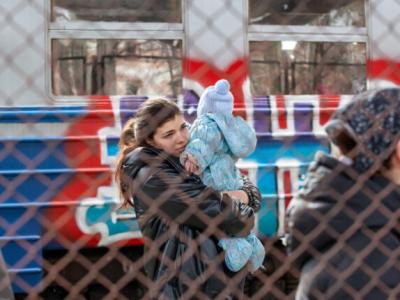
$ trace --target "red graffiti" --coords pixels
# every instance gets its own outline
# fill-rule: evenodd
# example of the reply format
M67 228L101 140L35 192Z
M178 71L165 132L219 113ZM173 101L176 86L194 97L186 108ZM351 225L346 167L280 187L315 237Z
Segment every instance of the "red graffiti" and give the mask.
M286 129L288 128L287 119L287 114L286 107L285 103L284 96L280 95L277 95L276 98L276 102L278 117L279 128L282 129Z
M320 95L319 101L320 105L320 125L324 125L330 119L332 115L337 109L340 103L340 98L342 98L338 95Z
M243 84L248 76L248 66L247 59L245 58L238 59L233 62L226 68L222 70L207 62L193 59L185 58L183 61L183 75L184 77L195 81L204 87L212 85L218 80L223 78L228 80L231 85L231 91L235 100L234 106L236 115L240 115L245 118L246 117L244 96L243 89Z
M48 210L47 219L53 223L59 235L58 242L62 243L66 240L74 242L80 240L84 246L97 246L99 240L99 236L85 236L78 227L75 220L75 209L80 199L96 196L97 190L100 186L109 186L112 182L111 178L112 174L110 168L101 164L101 160L100 141L97 136L99 129L110 126L114 126L114 119L112 107L109 97L91 97L89 106L86 114L76 120L68 129L65 135L65 152L69 168L75 170L74 174L68 182L52 201L57 206Z
M400 84L400 63L398 62L382 59L378 59L374 60L367 61L367 75L369 79L380 79L390 81L396 84Z

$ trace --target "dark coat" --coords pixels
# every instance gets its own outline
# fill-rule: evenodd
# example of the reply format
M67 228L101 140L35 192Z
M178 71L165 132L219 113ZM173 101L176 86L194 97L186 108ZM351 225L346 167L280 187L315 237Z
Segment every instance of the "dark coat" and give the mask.
M254 225L254 210L250 207L242 204L204 185L198 176L186 172L177 158L170 156L153 148L138 148L127 155L123 163L123 174L122 178L126 191L133 196L134 206L137 215L140 228L144 237L145 249L144 259L146 272L148 277L155 285L148 286L151 297L158 298L177 299L181 297L190 295L199 299L214 298L221 293L228 294L228 289L224 290L228 283L234 283L232 278L235 273L230 272L223 263L223 254L217 244L220 238L232 235L239 236L246 236ZM255 187L246 181L246 191L250 196L251 203L258 209L261 196ZM240 279L232 289L240 285Z
M311 166L303 189L288 210L289 218L289 251L296 264L302 271L296 299L369 299L373 300L386 299L400 299L400 226L399 221L400 199L400 187L390 182L382 175L377 174L367 179L350 167L329 156L322 156ZM395 287L397 291L393 295Z

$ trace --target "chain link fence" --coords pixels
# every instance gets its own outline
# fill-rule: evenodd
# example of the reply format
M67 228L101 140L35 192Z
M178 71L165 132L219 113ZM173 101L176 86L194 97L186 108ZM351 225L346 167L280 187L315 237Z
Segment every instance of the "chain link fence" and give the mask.
M182 299L206 299L213 294L212 285L221 287L214 299L296 299L354 299L400 299L399 155L399 93L396 89L363 94L354 100L352 96L374 87L399 85L398 20L399 0L305 1L210 0L128 1L23 0L0 2L0 66L0 263L0 299L162 299L171 296ZM237 168L261 191L260 205L246 222L239 218L246 208L242 206L235 211L220 208L220 213L211 216L191 193L183 192L168 172L157 174L164 190L155 195L138 187L132 200L142 199L146 214L137 207L121 207L121 198L114 178L119 138L123 127L146 99L163 96L177 104L187 122L194 123L199 99L206 87L223 78L229 80L234 100L234 114L245 119L257 133L257 147L251 155L237 162ZM237 219L241 226L252 225L266 252L263 266L253 273L247 266L237 272L226 271L224 252L216 243L232 229L224 227L229 218ZM142 230L156 219L169 225L151 242ZM200 276L184 272L192 258L200 256L199 265L192 266ZM223 203L210 191L202 196L205 203ZM148 265L158 266L161 273L156 281L149 272ZM143 161L157 170L159 161L150 155ZM178 288L167 295L162 292L167 282ZM167 209L172 201L185 203L171 212ZM207 243L213 243L219 253L207 253ZM182 169L177 169L179 180L191 177ZM169 257L166 250L172 243L178 246Z

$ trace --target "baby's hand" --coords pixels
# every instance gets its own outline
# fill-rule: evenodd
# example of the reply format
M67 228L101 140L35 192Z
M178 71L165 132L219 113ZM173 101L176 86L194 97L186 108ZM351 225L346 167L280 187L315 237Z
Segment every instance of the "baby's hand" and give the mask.
M198 166L189 160L188 159L185 163L185 168L188 172L197 174L198 170Z
M185 156L184 166L187 171L191 173L194 173L198 175L199 169L198 165L197 160L195 157L190 154L187 153Z

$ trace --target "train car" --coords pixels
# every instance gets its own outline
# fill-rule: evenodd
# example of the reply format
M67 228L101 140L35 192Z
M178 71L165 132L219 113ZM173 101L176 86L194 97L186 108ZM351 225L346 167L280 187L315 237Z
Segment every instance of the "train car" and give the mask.
M223 78L230 80L235 101L235 114L243 116L255 129L258 139L257 150L247 158L238 162L238 166L258 185L263 195L262 207L257 216L257 232L265 240L277 240L284 233L285 209L301 184L301 179L316 151L330 149L322 127L339 106L351 100L352 95L368 88L400 84L399 57L396 15L400 5L396 0L269 0L144 0L140 1L16 0L0 2L0 12L2 19L0 59L2 68L0 74L0 184L1 250L6 262L15 293L40 293L54 286L67 290L73 285L82 291L91 280L82 280L82 273L88 273L93 265L100 269L104 267L96 258L114 244L130 249L124 257L134 260L141 256L142 240L133 209L117 209L120 202L113 177L119 134L122 126L144 100L156 96L168 97L179 104L189 122L195 120L198 98L206 87ZM122 259L109 266L117 274L129 271L129 261ZM98 273L100 285L106 285L109 279ZM62 273L61 279L54 276Z

